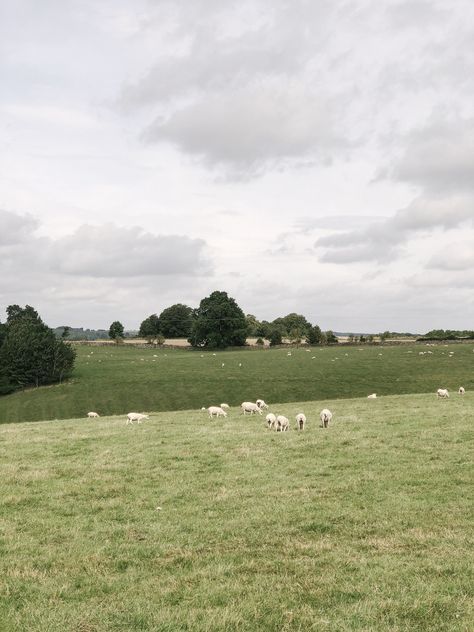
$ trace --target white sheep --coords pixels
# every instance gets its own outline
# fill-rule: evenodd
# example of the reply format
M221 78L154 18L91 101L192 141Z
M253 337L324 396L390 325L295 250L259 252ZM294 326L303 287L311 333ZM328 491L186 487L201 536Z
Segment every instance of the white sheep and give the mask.
M255 413L255 412L261 415L262 413L261 409L259 407L256 403L250 402L244 402L241 404L241 408L244 414L244 416L247 412L251 414Z
M458 391L458 392L460 395L464 395L465 393L465 388L461 386Z
M375 399L377 398L377 394L375 393L373 393L369 395L366 397L369 399Z
M300 430L304 430L306 422L306 416L303 414L305 413L300 413L296 415L296 419L297 429Z
M221 407L215 406L211 406L207 409L210 418L213 418L214 414L217 417L222 416L227 417L227 412Z
M332 419L332 413L329 409L325 408L320 413L320 417L322 424L323 427L327 428L329 423Z
M289 429L289 421L286 417L282 415L278 415L276 419L276 431L282 431L280 432L288 431Z
M268 426L269 429L271 429L276 426L276 417L273 413L269 413L266 417L266 422Z
M229 404L225 403L221 403L220 407L223 409L228 409L230 408Z
M437 398L449 398L449 394L448 389L443 389L439 388L441 389L437 389Z
M98 418L99 416L99 414L97 412L91 411L92 412L88 412L87 416L89 417L87 418Z
M149 416L145 414L142 414L134 412L130 412L127 416L127 420L126 424L133 424L133 422L141 423L143 419L149 419Z
M257 399L256 402L257 406L261 409L268 409L269 407L265 402L263 399Z

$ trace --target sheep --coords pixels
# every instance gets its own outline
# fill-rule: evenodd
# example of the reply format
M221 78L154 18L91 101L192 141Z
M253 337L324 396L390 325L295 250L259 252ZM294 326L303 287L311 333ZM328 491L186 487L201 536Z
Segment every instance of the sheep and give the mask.
M265 402L263 399L257 399L256 402L257 406L261 409L268 409L269 407Z
M458 391L458 392L460 395L464 395L465 393L465 388L461 386Z
M437 390L437 398L449 398L449 394L448 389L441 389L441 388Z
M228 409L230 408L229 404L225 403L221 403L220 407L223 409Z
M304 430L306 422L306 416L302 413L300 413L296 415L297 430Z
M375 399L377 398L377 394L375 393L373 393L369 395L366 397L369 399Z
M332 414L330 410L326 408L322 410L320 414L320 418L322 423L322 427L323 427L327 428L329 423L332 419Z
M98 418L99 416L100 415L96 412L90 411L92 412L88 412L87 416L89 417L87 418Z
M273 413L269 413L266 417L266 422L268 426L269 429L271 429L276 426L276 417Z
M227 417L227 412L221 407L215 406L211 406L207 409L210 418L213 418L214 414L217 417L222 416Z
M261 415L262 413L261 409L259 407L256 403L250 402L244 402L241 404L241 408L244 414L245 415L248 411L251 415L252 414L256 412Z
M276 419L276 431L282 431L280 432L288 431L289 429L289 421L286 417L282 415L278 415Z
M134 412L130 412L127 416L127 420L126 424L133 424L133 422L141 423L141 421L145 419L149 419L149 416L145 414L142 414Z

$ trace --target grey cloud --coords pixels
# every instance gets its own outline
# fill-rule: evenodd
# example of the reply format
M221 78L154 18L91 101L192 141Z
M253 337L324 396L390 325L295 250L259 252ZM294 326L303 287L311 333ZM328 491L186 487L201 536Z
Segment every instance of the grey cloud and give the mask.
M26 240L38 227L38 221L33 217L29 215L20 215L4 210L0 209L0 247L3 246L18 244Z
M326 250L320 257L321 261L341 264L361 261L386 261L394 259L400 254L402 246L417 233L429 232L437 228L449 229L454 228L466 222L472 222L474 218L473 206L474 200L470 198L446 198L435 200L429 198L419 197L406 208L398 211L392 217L363 229L329 235L318 239L315 244L316 249L325 248Z
M471 276L474 269L474 254L472 245L474 242L474 233L471 233L465 241L454 242L444 244L442 250L431 257L427 264L427 269L443 270L448 271L467 271Z

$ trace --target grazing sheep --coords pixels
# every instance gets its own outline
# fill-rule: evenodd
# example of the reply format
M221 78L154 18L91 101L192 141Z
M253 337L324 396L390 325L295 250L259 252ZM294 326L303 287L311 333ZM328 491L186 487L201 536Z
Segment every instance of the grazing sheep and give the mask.
M222 416L227 417L227 413L226 412L222 407L215 406L211 406L207 409L210 418L213 418L214 414L217 417Z
M437 390L437 398L449 398L449 394L448 389L441 389L441 388Z
M330 410L326 408L322 410L320 414L320 418L322 423L322 427L323 427L327 428L329 423L332 419L332 414Z
M99 416L100 415L96 412L90 411L92 412L88 412L87 416L90 418L98 418Z
M256 402L257 406L261 409L268 409L269 407L265 402L263 399L257 399Z
M256 403L250 402L244 402L241 404L241 408L244 414L244 416L247 412L251 414L252 414L256 412L261 415L262 413L261 409L259 407Z
M133 424L133 422L142 423L140 422L144 419L149 419L149 416L145 414L141 414L133 412L129 412L127 416L127 420L126 424Z
M465 388L461 386L458 391L458 392L460 395L464 395L465 393Z
M230 408L229 404L225 403L221 403L220 407L223 409L228 409Z
M306 416L302 413L300 413L296 415L297 430L304 430L306 422Z
M271 429L276 426L276 417L273 413L269 413L266 417L266 422L268 426L269 429Z
M366 397L369 399L375 399L377 398L377 394L375 393L373 393L369 395Z
M280 432L288 431L289 429L289 421L286 417L282 415L278 415L276 419L276 431L282 431Z

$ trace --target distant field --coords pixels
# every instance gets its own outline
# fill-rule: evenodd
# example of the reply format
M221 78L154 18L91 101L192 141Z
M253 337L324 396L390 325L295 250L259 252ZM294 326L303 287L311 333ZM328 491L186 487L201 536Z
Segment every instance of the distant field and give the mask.
M280 435L265 429L261 418L242 418L234 408L226 421L211 421L200 411L158 413L142 425L126 426L123 417L3 425L0 430L0 629L10 632L203 631L275 632L288 631L357 632L471 632L474 628L474 567L472 563L474 511L472 454L474 435L474 393L437 401L432 394L353 400L289 403L273 407L292 419L292 431ZM327 431L318 427L318 411L327 404L334 411L334 422ZM294 415L302 409L308 415L309 427L303 434L294 430Z
M65 384L23 391L0 399L0 423L32 420L83 417L90 409L102 414L119 414L132 411L196 409L226 401L232 405L261 397L271 402L359 397L375 392L381 395L432 392L442 386L456 391L461 384L468 390L474 390L474 343L445 346L428 347L418 345L375 347L305 348L292 349L290 357L285 349L223 351L215 353L175 349L159 350L124 347L78 347L77 365L73 378ZM426 355L417 355L424 350ZM447 354L454 351L452 358Z

